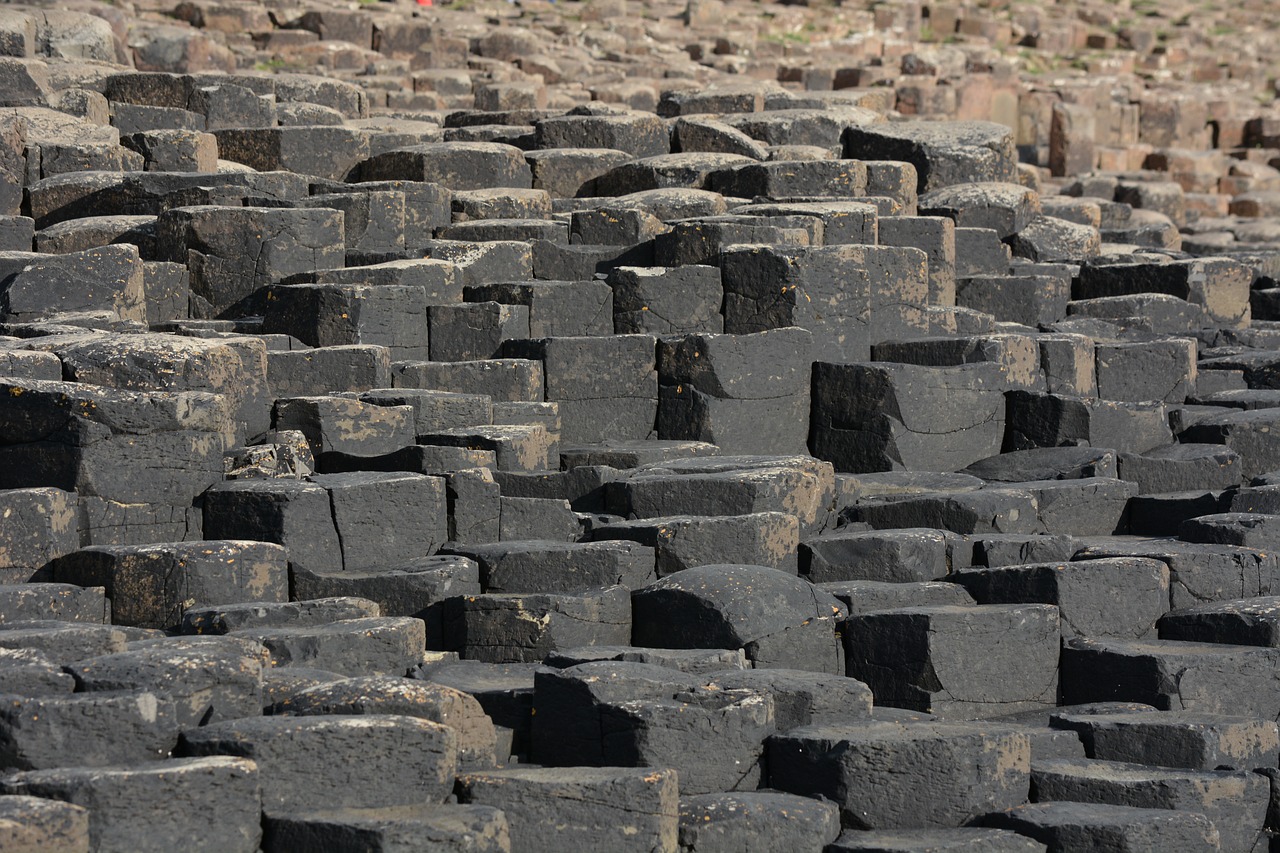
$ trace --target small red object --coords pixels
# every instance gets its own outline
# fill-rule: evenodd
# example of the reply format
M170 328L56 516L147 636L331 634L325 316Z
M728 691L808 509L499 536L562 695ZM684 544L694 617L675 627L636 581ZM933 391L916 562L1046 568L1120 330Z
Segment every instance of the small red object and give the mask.
M433 6L433 0L417 0L418 5L423 6L429 6L427 7Z

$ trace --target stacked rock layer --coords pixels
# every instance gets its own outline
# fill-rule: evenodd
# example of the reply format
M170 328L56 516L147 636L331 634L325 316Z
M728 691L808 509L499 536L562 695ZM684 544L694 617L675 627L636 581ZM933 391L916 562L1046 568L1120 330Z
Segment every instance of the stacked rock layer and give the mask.
M1266 851L1280 827L1280 206L1280 129L1272 4L915 2L775 3L651 0L254 3L83 2L0 7L0 850L9 851L881 851Z

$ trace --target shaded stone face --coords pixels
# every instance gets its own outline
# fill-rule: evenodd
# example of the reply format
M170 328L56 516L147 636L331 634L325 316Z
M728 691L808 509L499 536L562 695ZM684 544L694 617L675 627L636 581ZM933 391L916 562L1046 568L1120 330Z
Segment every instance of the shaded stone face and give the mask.
M1012 130L991 122L968 121L956 122L917 122L851 127L844 134L844 155L851 158L879 160L900 160L912 163L918 174L917 190L923 193L949 186L977 181L1011 181L1015 179L1017 161Z
M827 791L837 795L833 801L841 807L842 823L861 829L936 828L961 825L972 815L1002 810L1009 802L1022 801L1029 772L1029 742L1025 734L974 724L940 723L905 724L871 721L857 724L803 727L770 739L769 752L774 784L786 791L811 796Z

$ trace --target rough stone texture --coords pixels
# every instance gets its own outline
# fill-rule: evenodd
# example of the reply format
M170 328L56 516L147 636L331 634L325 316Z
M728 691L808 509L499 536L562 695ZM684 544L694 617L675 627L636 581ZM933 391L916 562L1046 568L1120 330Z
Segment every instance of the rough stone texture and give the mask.
M603 768L518 768L486 773L462 774L458 781L459 801L466 804L487 805L503 810L514 835L521 840L521 848L532 851L561 850L566 843L587 848L605 847L622 851L675 850L679 817L679 801L676 775L672 770Z
M226 755L166 760L145 766L85 767L30 771L9 776L0 785L5 794L36 796L88 809L89 850L126 849L159 853L180 846L196 850L254 852L262 838L260 772L254 762Z
M752 3L730 0L221 3L186 1L0 8L0 786L0 848L23 850L789 850L1261 850L1280 825L1276 743L1280 506L1280 130L1275 108L1275 3ZM1053 792L1029 784L1032 770L1060 762Z
M265 793L261 808L269 812L330 807L371 807L442 802L451 788L457 761L456 734L448 727L419 718L400 716L330 716L312 717L266 717L229 721L184 732L180 749L190 756L233 755L256 762Z
M937 606L872 612L850 618L841 628L846 648L847 674L870 684L880 704L932 713L945 718L975 718L1052 706L1057 698L1058 609L1047 605L992 605L975 607Z
M714 565L685 569L637 591L633 596L634 642L645 646L683 648L743 648L758 668L789 668L838 673L839 650L834 633L836 620L845 612L837 600L814 590L807 582L770 568L754 566Z
M770 738L768 754L772 786L788 792L831 799L840 807L842 824L859 830L958 826L986 812L1009 808L1025 800L1030 761L1030 745L1026 735L996 726L949 723L872 721L854 725L804 727Z

